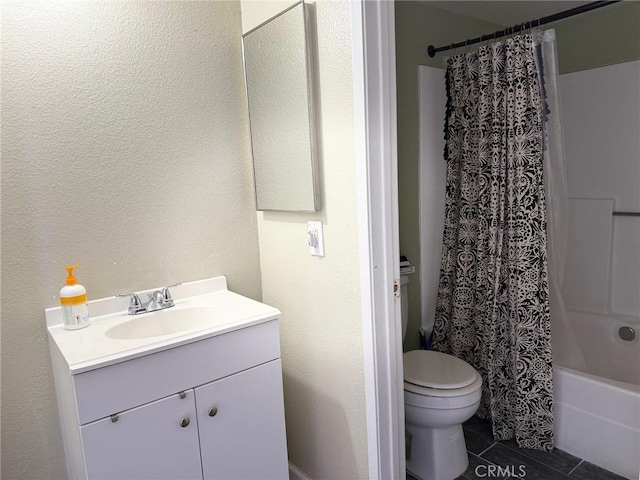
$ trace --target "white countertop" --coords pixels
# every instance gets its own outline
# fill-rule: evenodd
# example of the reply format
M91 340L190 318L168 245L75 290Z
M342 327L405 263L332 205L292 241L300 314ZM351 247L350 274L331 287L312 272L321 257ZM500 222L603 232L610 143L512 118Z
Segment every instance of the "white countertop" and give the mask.
M186 283L170 290L176 305L166 310L179 310L191 307L206 306L215 307L216 314L196 327L171 334L141 338L125 339L117 339L108 337L106 332L114 327L129 321L146 316L152 317L156 312L139 315L127 315L128 299L111 297L88 302L91 323L88 327L77 330L67 330L63 328L61 307L46 309L45 316L52 348L58 348L69 367L71 374L77 374L182 345L276 319L280 316L280 310L231 292L227 288L225 276L215 278ZM155 288L139 292L141 298L146 298L145 293L161 289Z

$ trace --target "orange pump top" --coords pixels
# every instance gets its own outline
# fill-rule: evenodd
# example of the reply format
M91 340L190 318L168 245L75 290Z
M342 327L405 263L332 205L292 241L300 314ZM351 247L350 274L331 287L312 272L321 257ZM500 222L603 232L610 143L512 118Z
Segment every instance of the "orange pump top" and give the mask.
M80 268L80 265L73 265L65 267L68 273L68 276L66 280L66 284L69 285L74 285L78 282L75 276L73 276L73 269L76 268Z

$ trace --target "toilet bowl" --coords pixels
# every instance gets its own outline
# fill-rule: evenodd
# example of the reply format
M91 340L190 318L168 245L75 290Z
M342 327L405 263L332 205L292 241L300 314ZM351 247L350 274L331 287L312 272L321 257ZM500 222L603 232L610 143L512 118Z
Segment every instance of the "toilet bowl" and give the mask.
M470 365L455 357L438 352L421 350L408 352L404 356L405 381L404 386L405 412L405 422L407 442L407 470L422 480L452 480L462 474L468 466L468 459L462 426L477 410L480 402L482 381L480 376Z
M404 385L407 471L422 480L452 480L458 477L468 468L468 458L462 424L476 412L480 403L482 379L475 369L465 362L453 356L434 351L417 350L404 353ZM407 303L406 286L409 279L401 277L402 301L403 339L406 332Z

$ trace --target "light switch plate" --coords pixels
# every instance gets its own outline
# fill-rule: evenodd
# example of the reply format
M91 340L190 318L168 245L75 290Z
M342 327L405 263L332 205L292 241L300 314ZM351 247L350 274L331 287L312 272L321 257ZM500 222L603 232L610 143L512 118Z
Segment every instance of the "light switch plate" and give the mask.
M323 228L321 221L308 221L307 232L307 242L309 246L311 255L324 257L325 255L324 251Z

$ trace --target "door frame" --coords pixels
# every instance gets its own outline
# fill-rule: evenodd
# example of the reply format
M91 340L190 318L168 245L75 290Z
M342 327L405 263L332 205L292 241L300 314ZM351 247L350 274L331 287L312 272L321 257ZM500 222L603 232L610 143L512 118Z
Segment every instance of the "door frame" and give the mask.
M356 166L358 201L360 270L362 302L362 318L369 471L369 478L398 479L406 477L404 419L404 402L399 274L399 246L395 51L395 27L394 2L383 0L356 0L352 4L354 95Z

